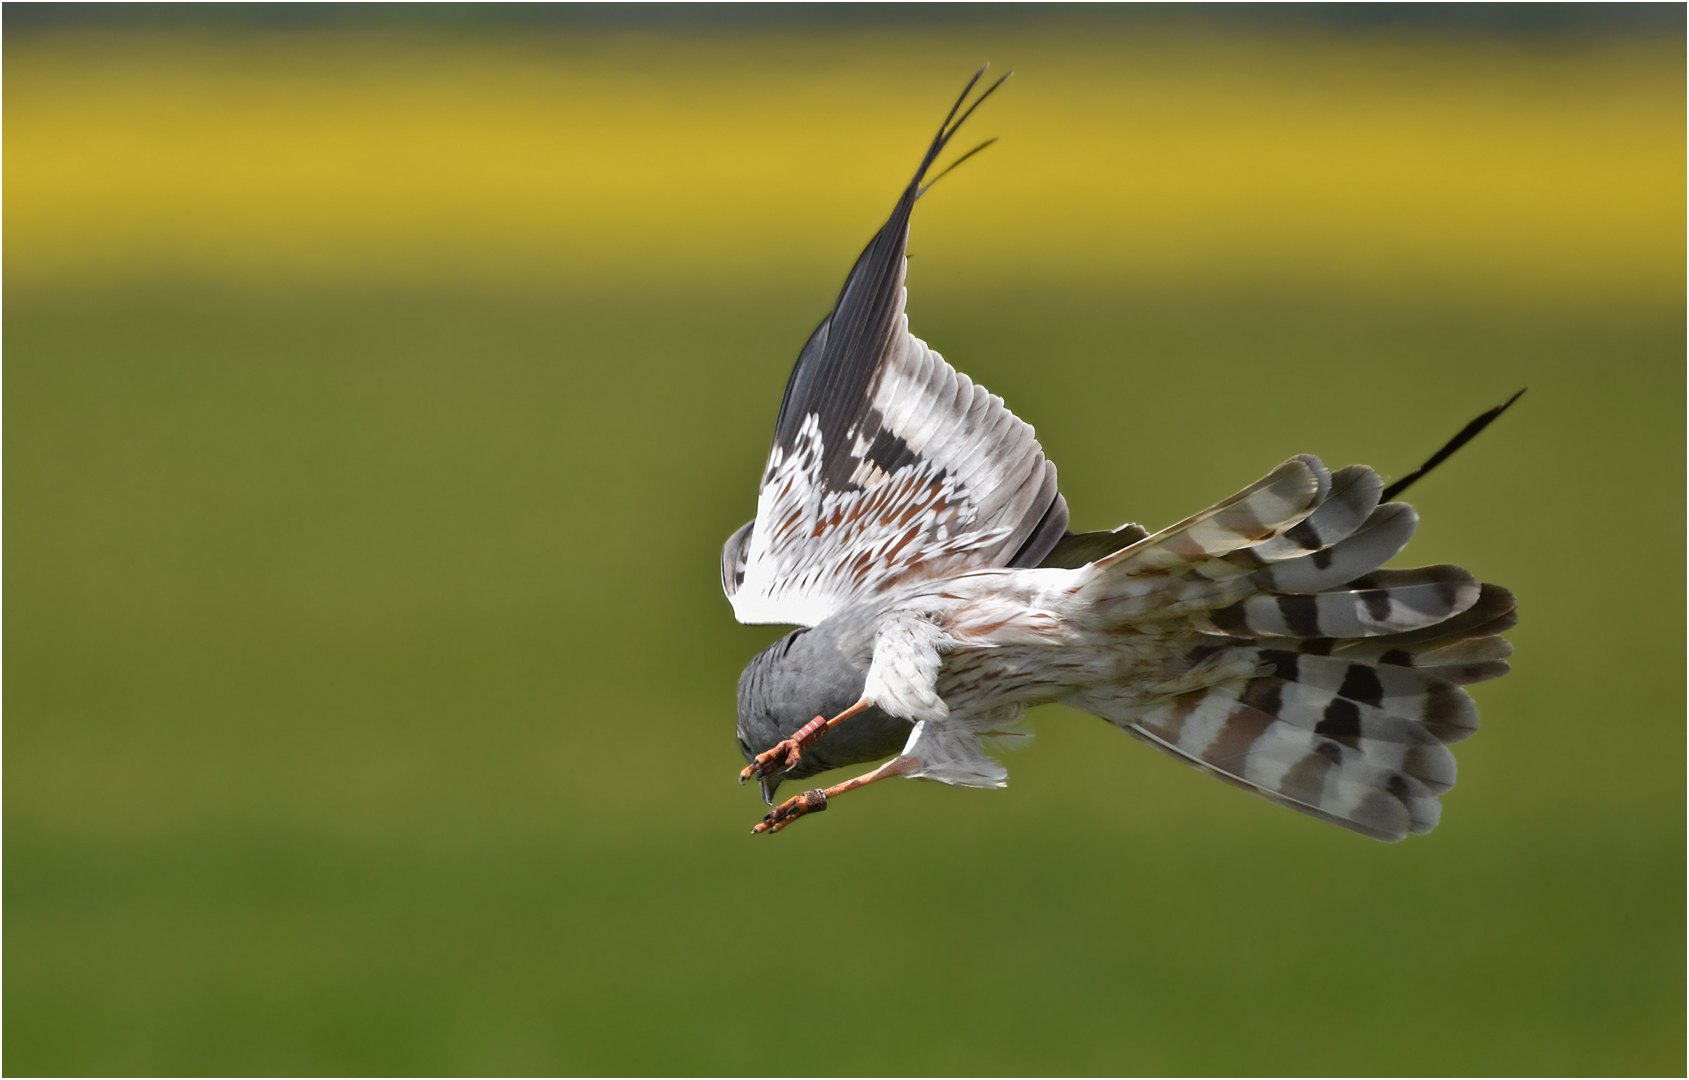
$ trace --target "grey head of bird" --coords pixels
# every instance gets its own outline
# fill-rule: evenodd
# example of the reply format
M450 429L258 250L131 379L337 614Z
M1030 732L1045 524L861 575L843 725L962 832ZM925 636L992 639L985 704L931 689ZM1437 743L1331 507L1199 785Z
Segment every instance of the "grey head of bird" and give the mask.
M818 716L836 716L862 697L871 652L852 643L862 635L848 632L848 618L825 621L816 627L794 630L762 651L745 666L738 683L738 744L747 762L769 750ZM793 768L761 778L762 795L772 806L774 794L783 780L798 780L832 769L869 762L898 753L909 737L913 723L871 706L807 749Z

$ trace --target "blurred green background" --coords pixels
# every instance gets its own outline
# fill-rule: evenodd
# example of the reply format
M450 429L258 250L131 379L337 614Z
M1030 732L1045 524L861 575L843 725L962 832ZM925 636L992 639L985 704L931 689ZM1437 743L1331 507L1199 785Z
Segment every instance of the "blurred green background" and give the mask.
M10 1073L879 1073L1652 1074L1684 1071L1683 447L1685 106L1682 7L919 8L7 7L5 43L5 1070ZM1512 413L1412 494L1424 520L1407 562L1455 561L1520 595L1514 674L1475 691L1485 715L1437 833L1384 847L1224 788L1081 714L1046 708L1004 792L889 782L775 838L748 838L761 801L735 784L734 685L741 664L779 630L736 626L717 586L718 544L754 511L754 486L788 367L970 71L986 58L1018 75L969 125L1003 140L924 199L913 224L912 328L1038 427L1081 528L1170 524L1303 451L1401 476L1480 410L1529 385Z

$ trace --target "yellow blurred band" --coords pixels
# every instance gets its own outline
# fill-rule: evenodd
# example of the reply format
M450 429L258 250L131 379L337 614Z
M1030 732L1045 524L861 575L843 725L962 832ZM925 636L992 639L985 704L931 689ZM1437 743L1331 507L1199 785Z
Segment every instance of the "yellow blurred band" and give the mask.
M33 35L6 46L4 271L10 289L196 279L275 285L632 289L762 288L805 274L835 280L886 213L959 85L983 58L1018 73L958 140L1002 138L924 199L911 243L921 287L1250 284L1578 303L1681 304L1684 290L1684 114L1682 43L1623 39L1577 45L1309 34L1239 37L1162 31L1083 42L978 32L666 37L572 33L447 35L431 33Z

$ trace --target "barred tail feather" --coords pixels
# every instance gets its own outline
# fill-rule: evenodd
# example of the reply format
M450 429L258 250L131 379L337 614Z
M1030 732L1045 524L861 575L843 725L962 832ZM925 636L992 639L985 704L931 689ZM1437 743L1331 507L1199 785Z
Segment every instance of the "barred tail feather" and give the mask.
M1431 788L1408 773L1369 762L1364 750L1350 749L1333 740L1325 740L1252 708L1234 707L1214 721L1213 712L1227 707L1222 698L1198 703L1181 723L1132 724L1126 730L1141 740L1215 777L1296 810L1386 842L1397 842L1411 832L1429 832L1440 819L1440 807ZM1452 754L1447 759L1452 774Z
M1192 621L1203 632L1239 637L1344 638L1380 636L1416 630L1435 625L1471 607L1479 598L1480 586L1463 569L1445 565L1402 571L1377 571L1347 583L1349 587L1318 593L1261 593L1225 607L1198 613Z
M1280 536L1227 555L1228 560L1247 566L1258 566L1306 556L1310 552L1328 548L1354 533L1377 508L1383 485L1377 473L1366 466L1352 465L1331 473L1330 490L1322 503L1301 522Z
M1306 519L1310 512L1324 501L1331 488L1331 477L1316 457L1302 456L1292 458L1248 488L1213 507L1111 555L1095 564L1117 577L1153 574L1194 563L1200 563L1276 538Z
M1341 663L1343 683L1334 689L1336 669L1306 665L1297 683L1274 676L1234 681L1177 696L1158 705L1108 717L1106 708L1097 710L1138 738L1209 773L1274 801L1377 839L1395 842L1411 832L1428 832L1439 820L1437 797L1455 784L1456 760L1444 744L1468 736L1476 726L1476 711L1460 687L1420 673L1417 686L1396 680L1383 690L1382 667ZM1371 697L1380 705L1358 701L1346 694Z
M1480 595L1474 604L1446 622L1420 630L1378 639L1375 643L1404 646L1421 644L1431 641L1449 641L1500 634L1513 627L1517 622L1515 598L1508 590L1488 583L1480 585Z
M1250 580L1267 591L1303 593L1338 588L1378 568L1401 551L1416 532L1418 518L1410 504L1390 503L1376 508L1355 528L1330 545L1292 559L1274 563L1253 573Z

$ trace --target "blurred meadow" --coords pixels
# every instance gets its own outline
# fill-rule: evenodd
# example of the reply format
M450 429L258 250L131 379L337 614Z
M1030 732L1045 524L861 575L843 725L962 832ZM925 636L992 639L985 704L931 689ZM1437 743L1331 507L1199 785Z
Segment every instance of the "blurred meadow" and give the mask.
M1365 18L1348 9L695 8L90 8L5 6L5 1071L12 1074L435 1073L958 1074L1680 1074L1685 1070L1683 645L1685 81L1682 7L1536 8L1461 23L1455 5ZM1385 847L1223 787L1085 715L1049 707L1002 792L887 782L773 838L747 837L762 803L735 783L734 686L741 665L780 629L736 626L718 587L718 545L755 510L755 485L790 362L896 197L960 85L983 59L1017 73L960 137L1002 139L922 199L911 234L911 328L1036 426L1081 528L1167 524L1230 494L1294 452L1405 474L1475 414L1528 385L1516 408L1411 493L1424 521L1402 564L1457 562L1520 596L1514 674L1474 690L1484 715L1436 833Z

